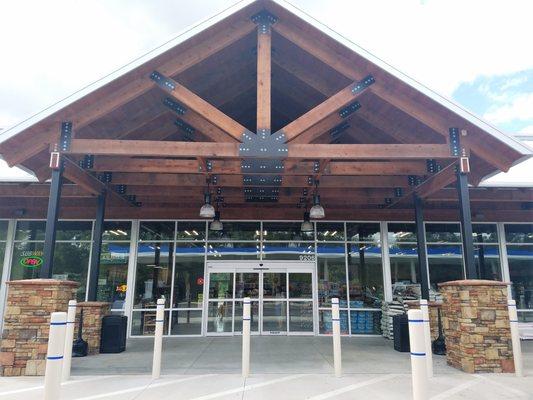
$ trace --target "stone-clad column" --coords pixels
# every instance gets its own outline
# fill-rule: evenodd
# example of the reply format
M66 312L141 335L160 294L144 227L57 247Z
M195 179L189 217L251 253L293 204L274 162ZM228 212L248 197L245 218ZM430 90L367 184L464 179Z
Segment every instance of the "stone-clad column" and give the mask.
M507 289L508 283L485 280L460 280L439 284L444 299L442 308L443 325L446 341L447 355L447 363L456 368L470 373L487 372L499 373L504 372L514 372L512 348L509 317L507 305Z
M50 318L51 312L67 311L68 301L75 298L78 283L71 281L63 281L52 279L33 279L7 282L8 288L8 293L4 318L4 327L0 344L0 375L7 376L36 375L44 375L45 368Z
M78 303L76 320L75 335L76 339L78 332L78 325L81 308L84 312L82 334L83 339L88 343L88 355L98 354L100 349L100 342L102 322L102 318L110 313L110 303L104 302L83 302Z

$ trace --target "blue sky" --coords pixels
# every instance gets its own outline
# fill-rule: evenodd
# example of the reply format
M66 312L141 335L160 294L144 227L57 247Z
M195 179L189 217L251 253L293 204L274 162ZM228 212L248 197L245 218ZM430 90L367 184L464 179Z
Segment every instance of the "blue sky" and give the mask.
M505 132L512 133L533 134L533 69L508 74L491 76L478 76L474 81L461 83L452 93L452 98L464 107L487 120Z
M291 0L291 3L344 36L430 88L452 99L507 133L533 133L533 54L531 50L533 1L513 0L374 0ZM75 0L19 0L0 2L0 15L7 16L0 25L0 102L0 128L8 128L171 39L186 28L234 4L236 0L93 0L89 1ZM2 166L0 161L0 177L14 173Z

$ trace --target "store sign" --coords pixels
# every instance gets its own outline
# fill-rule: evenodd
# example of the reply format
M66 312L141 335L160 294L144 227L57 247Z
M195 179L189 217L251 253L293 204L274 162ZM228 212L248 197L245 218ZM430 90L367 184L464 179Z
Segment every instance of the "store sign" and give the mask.
M19 262L20 265L27 268L32 269L40 267L43 263L42 251L24 251L21 255Z
M118 285L116 288L116 292L120 292L125 293L127 290L127 285L123 284L124 285Z

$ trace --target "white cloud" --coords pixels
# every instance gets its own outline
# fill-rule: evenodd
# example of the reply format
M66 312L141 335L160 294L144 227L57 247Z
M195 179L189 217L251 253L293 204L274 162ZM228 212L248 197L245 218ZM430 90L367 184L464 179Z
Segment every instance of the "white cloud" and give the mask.
M520 134L531 135L533 135L533 125L529 125L527 126L526 126L519 131Z
M533 119L533 93L517 94L509 103L493 108L486 113L485 112L484 118L496 124L506 122L519 120L520 121L527 121Z

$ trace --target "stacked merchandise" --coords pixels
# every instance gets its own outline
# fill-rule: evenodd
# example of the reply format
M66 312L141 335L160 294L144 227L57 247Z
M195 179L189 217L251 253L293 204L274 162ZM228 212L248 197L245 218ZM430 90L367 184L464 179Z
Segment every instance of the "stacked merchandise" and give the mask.
M370 311L366 310L356 311L352 310L350 314L352 334L380 334L380 311Z
M332 334L332 319L331 312L324 312L323 315L322 325L321 332L323 334ZM346 334L349 332L348 319L348 315L347 311L340 310L340 328L341 334Z
M381 325L382 335L386 338L393 339L393 316L403 314L407 312L407 305L404 304L401 298L397 299L390 302L382 302L382 312Z

